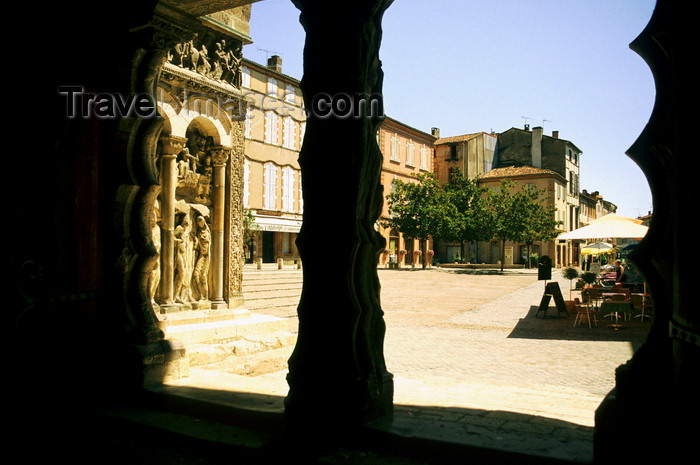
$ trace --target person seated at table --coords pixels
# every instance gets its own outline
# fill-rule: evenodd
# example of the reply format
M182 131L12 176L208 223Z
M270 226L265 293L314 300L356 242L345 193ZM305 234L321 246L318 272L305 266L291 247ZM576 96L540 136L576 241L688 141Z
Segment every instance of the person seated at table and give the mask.
M625 268L622 264L621 259L620 261L619 259L615 261L615 282L622 283L622 282L626 282L627 278L625 274Z

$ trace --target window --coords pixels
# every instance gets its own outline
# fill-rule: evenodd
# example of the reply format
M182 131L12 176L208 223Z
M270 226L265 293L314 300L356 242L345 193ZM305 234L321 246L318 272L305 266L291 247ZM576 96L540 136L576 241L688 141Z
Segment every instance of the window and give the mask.
M420 150L420 169L423 170L427 170L429 169L428 164L428 148L424 146L422 146Z
M301 173L300 171L298 175L299 181L297 185L298 191L297 195L298 201L297 209L298 213L303 213L304 205L301 177Z
M283 145L285 148L294 149L295 147L295 136L296 122L290 117L283 117Z
M268 78L267 85L267 95L276 96L277 96L277 80L273 78Z
M390 160L393 161L399 162L400 161L399 150L399 139L397 135L393 134L391 138L391 151Z
M265 129L264 142L272 144L277 144L277 127L278 115L273 111L265 111Z
M290 213L293 209L294 191L294 172L292 168L287 166L282 169L282 210Z
M241 86L246 88L250 88L250 70L242 66L241 71Z
M243 204L244 208L249 208L249 194L250 172L250 164L249 160L245 159L244 163L243 184Z
M244 137L250 139L252 135L252 126L251 122L252 112L249 108L249 111L244 119Z
M289 103L294 103L295 101L295 90L293 86L289 84L286 85L285 96L285 101Z
M411 167L415 166L415 147L413 141L409 140L407 143L406 150L406 165Z
M277 167L271 163L264 164L263 197L263 208L267 210L276 210L277 172Z

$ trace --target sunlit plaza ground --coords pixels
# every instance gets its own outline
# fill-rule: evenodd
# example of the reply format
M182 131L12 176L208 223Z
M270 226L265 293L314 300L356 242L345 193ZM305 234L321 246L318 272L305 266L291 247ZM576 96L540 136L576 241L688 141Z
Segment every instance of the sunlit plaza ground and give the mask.
M650 322L639 318L623 321L621 329L612 329L611 319L598 315L598 325L590 328L586 322L574 327L575 314L559 314L552 301L546 314L537 311L544 292L545 281L539 281L535 270L450 270L435 268L431 269L378 270L381 284L381 299L386 321L385 356L388 369L394 376L396 405L434 406L507 411L558 419L585 426L593 426L595 409L614 386L615 368L629 360L646 336ZM191 368L191 377L176 383L181 384L271 395L278 406L287 392L286 369L251 377L227 372L226 363ZM555 269L551 280L559 283L564 299L579 297L580 291L570 291L571 284ZM276 315L289 319L289 328L295 328L296 321L287 308Z

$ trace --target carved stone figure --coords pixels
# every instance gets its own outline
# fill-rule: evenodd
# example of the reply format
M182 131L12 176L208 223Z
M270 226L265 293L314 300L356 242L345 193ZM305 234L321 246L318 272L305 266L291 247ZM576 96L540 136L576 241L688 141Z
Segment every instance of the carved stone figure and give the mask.
M211 69L211 65L209 61L208 52L206 46L202 43L199 53L199 61L196 67L196 71L200 74L208 77Z
M182 45L182 53L180 57L181 67L188 68L193 71L197 71L200 56L199 52L194 45L193 40L189 40Z
M201 158L198 170L198 179L197 192L194 201L197 203L208 206L212 205L211 192L211 186L213 170L211 153L206 152Z
M196 169L197 159L192 155L191 155L189 150L186 146L178 156L177 164L178 168L178 178L186 178L189 172L194 172Z
M194 247L192 235L192 229L189 214L185 214L182 219L180 224L174 229L175 249L175 275L174 277L175 289L174 293L175 301L179 303L187 303L192 301L191 284L193 271L194 255Z
M240 68L242 57L242 49L240 45L236 45L236 46L228 51L228 72L224 74L223 79L231 84L235 86L239 86L238 77L240 73Z
M229 67L228 60L228 53L224 49L222 44L223 40L215 44L214 59L212 64L211 77L216 80L221 80L224 73L228 72Z
M154 247L155 247L157 256L154 266L149 275L148 284L149 297L150 297L152 303L155 303L156 294L160 281L160 262L161 240L161 230L158 224L157 212L154 210L152 217L151 235Z
M210 255L211 236L209 227L204 217L200 215L196 219L196 233L195 237L196 245L196 263L194 268L193 277L194 286L198 296L199 300L206 300L209 296L209 288L208 281L209 277Z
M174 48L174 53L171 53L168 57L169 61L181 67L185 67L185 57L188 52L187 47L188 49L188 43L177 43Z

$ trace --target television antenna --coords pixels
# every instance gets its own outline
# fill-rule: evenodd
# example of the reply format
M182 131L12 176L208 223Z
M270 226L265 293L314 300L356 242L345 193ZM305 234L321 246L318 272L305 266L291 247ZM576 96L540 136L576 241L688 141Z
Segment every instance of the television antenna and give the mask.
M282 53L271 50L260 48L258 46L257 50L260 51L262 51L266 53L266 60L269 59L269 58L271 54L278 55L282 55L280 54Z

